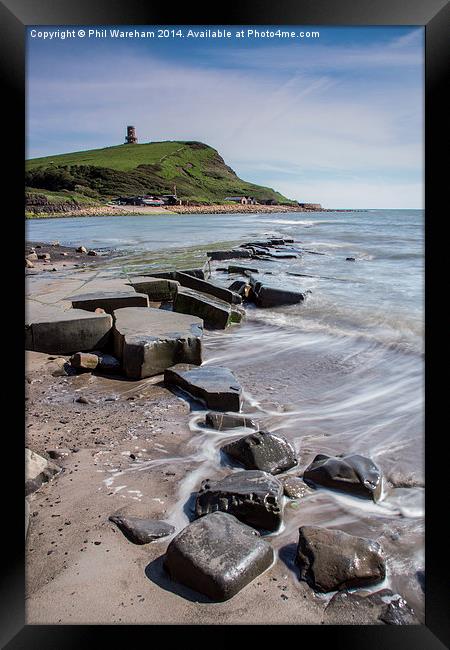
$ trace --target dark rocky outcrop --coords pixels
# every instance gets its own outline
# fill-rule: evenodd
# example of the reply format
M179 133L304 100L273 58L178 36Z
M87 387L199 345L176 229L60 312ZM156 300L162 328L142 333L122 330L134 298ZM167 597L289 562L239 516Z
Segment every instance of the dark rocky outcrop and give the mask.
M181 272L177 272L174 277L182 286L219 299L230 304L236 305L242 303L242 298L236 293L206 280L203 280Z
M382 489L382 479L380 470L370 459L356 454L342 457L331 457L324 454L318 454L304 472L303 477L307 484L318 485L346 492L358 496L372 499L376 501L380 498Z
M175 313L163 310L150 308L125 308L114 311L114 325L113 332L115 356L119 358L126 376L132 379L139 379L156 375L161 373L168 367L178 363L200 364L202 360L201 338L203 333L202 320L193 316Z
M182 273L187 274L200 279L205 279L205 271L201 268L194 269L184 269L175 271L175 270L168 271L152 272L151 277L154 278L162 278L169 279L175 281L177 273Z
M323 623L335 625L349 624L358 625L374 625L391 624L398 625L419 623L413 611L399 594L394 594L389 588L366 595L356 592L340 591L333 596L325 609Z
M138 293L147 295L148 299L153 302L166 301L170 301L175 298L179 285L179 283L174 280L149 276L134 276L129 279L129 283L134 289Z
M231 371L227 368L211 366L199 367L188 364L178 364L165 370L164 375L164 382L166 386L175 386L186 392L195 399L200 400L209 408L219 411L240 411L242 395L242 388Z
M173 526L163 521L128 516L116 515L112 515L108 519L117 525L130 542L141 545L149 543L172 534L176 530Z
M265 284L261 281L250 276L249 280L253 290L252 298L257 306L266 308L301 303L305 298L305 293L296 291L283 289Z
M247 250L240 249L236 250L232 250L212 251L207 253L211 260L222 260L242 258L251 258L251 253Z
M222 413L208 412L205 417L205 424L209 427L220 431L225 430L242 427L254 429L258 429L258 424L254 419L243 415Z
M301 303L305 298L305 294L300 292L286 290L279 288L266 285L260 285L255 293L255 302L258 307L268 308L272 307L295 304Z
M291 444L281 435L264 431L258 431L232 442L228 443L221 448L223 452L249 469L261 470L273 474L278 474L295 466L298 462L295 450Z
M300 570L300 578L306 581L315 591L326 592L370 585L382 581L385 577L385 564L382 549L377 542L348 534L342 531L313 526L304 526L299 529L299 539L296 560Z
M191 314L201 318L208 329L224 329L234 323L239 323L244 315L242 308L230 304L212 296L204 294L188 288L178 289L173 306L174 311L178 313Z
M274 559L274 551L268 542L262 539L255 530L241 523L233 516L220 512L214 512L190 524L173 539L168 547L164 561L164 567L172 579L188 587L205 595L214 601L224 601L230 599L271 565Z
M219 510L233 515L242 522L262 530L274 531L278 529L282 520L282 495L283 489L281 484L275 477L268 473L255 470L243 470L232 474L216 482L209 480L203 481L196 499L196 514L200 517Z

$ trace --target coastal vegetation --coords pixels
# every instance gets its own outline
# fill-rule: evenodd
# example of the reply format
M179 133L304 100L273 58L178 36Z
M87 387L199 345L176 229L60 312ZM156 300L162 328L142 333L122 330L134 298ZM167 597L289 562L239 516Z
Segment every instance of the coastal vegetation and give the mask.
M117 196L147 194L173 194L175 185L178 198L185 202L202 205L223 203L227 196L234 195L252 196L258 201L276 201L279 205L298 205L273 189L247 182L239 178L214 148L200 142L186 141L168 141L143 144L117 146L32 159L26 162L26 197L27 209L31 212L46 211L33 209L38 195L41 195L41 209L47 200L50 212L54 211L51 206L75 203L83 207L87 205L101 205Z

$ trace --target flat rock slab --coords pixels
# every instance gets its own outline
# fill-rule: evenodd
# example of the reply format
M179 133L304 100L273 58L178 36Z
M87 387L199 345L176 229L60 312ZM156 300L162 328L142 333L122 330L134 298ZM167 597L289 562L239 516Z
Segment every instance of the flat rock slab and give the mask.
M233 414L210 412L206 414L205 420L205 424L209 427L220 431L243 427L245 428L258 429L258 425L256 421L248 416Z
M281 435L264 431L258 431L222 446L221 450L229 456L251 470L261 470L275 475L292 468L298 464L295 448Z
M233 250L211 251L207 253L211 260L221 260L247 258L251 257L250 251L243 249L239 249L237 250Z
M356 454L342 457L331 457L324 454L318 454L304 472L303 477L308 484L323 486L352 494L360 497L372 499L376 501L380 498L382 490L382 477L379 468L368 458Z
M175 386L186 392L195 399L200 400L209 408L220 411L240 411L242 396L242 388L231 371L227 368L210 366L201 367L180 363L164 370L164 382L166 386Z
M135 544L141 545L149 543L172 534L176 530L173 526L163 521L134 517L129 517L118 515L113 515L109 517L110 521L116 524L128 540Z
M216 482L209 480L203 481L196 498L196 514L200 517L216 511L226 512L233 515L242 522L262 530L273 531L278 529L282 521L282 499L283 489L281 483L273 476L265 472L254 470L236 472Z
M107 314L112 314L114 310L127 307L149 307L149 301L148 296L144 293L130 293L121 291L119 292L99 292L73 295L69 298L74 309L83 309L89 311L94 311L98 308L102 308Z
M389 588L366 595L356 592L340 591L334 595L325 609L323 623L335 625L347 624L368 625L366 624L379 625L385 624L402 625L419 624L414 612L399 594L394 594Z
M25 338L25 349L52 354L72 354L79 351L89 351L95 349L102 349L108 343L112 326L112 316L105 313L97 313L76 309L63 310L53 305L44 305L35 301L28 301L26 307Z
M324 592L367 586L382 581L385 577L385 563L382 550L379 544L375 541L360 537L353 536L342 531L313 526L304 526L299 529L299 540L297 550L296 561L299 567L301 579L307 582L315 591Z
M176 280L183 286L200 292L212 296L230 304L242 304L242 298L236 293L213 283L178 271L175 275Z
M178 291L179 283L174 280L170 279L147 276L136 276L129 279L129 284L133 287L135 291L141 294L145 294L152 302L165 301L170 301L174 299Z
M270 544L259 536L255 530L241 523L233 516L220 512L216 512L190 524L173 539L168 547L164 561L164 567L172 579L205 595L214 601L224 601L231 598L263 572L270 567L274 559L274 552Z
M123 293L131 295L135 293L134 289L128 283L128 278L99 277L95 275L87 281L81 283L79 287L72 291L70 295L74 298L80 295L88 293L102 294L107 293ZM84 275L80 274L79 279L83 279Z
M224 329L234 323L239 323L243 317L243 313L237 306L233 306L228 303L210 295L207 295L191 289L183 288L178 291L174 301L173 308L175 312L194 315L203 319L205 326L209 329Z
M203 333L203 321L195 317L152 308L134 308L117 309L114 313L114 321L113 336L115 356L119 358L126 376L132 379L139 379L156 375L162 373L165 369L178 363L200 364L202 360L201 338Z
M201 268L197 268L195 269L184 269L165 271L156 272L152 272L151 276L154 278L161 278L170 279L176 281L176 273L182 273L190 275L201 279L205 279L205 271Z

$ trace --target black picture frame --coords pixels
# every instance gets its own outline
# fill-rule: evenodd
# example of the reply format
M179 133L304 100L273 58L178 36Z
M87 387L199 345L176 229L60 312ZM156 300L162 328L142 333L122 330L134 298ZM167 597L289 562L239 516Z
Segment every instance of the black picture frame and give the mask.
M426 445L426 623L419 626L300 626L298 642L305 643L305 636L313 635L315 646L324 646L328 638L334 646L377 648L440 649L450 644L448 559L447 538L442 527L447 519L445 473L438 435L445 435L446 419L436 427L436 413L445 401L439 399L436 372L443 350L439 333L440 316L433 315L431 308L441 256L438 252L441 228L446 202L443 195L447 188L445 161L448 106L444 101L449 46L448 29L450 13L447 0L280 0L247 0L210 7L188 3L181 8L139 0L77 0L1 0L0 5L0 66L4 91L3 146L8 150L4 160L3 213L9 260L5 262L9 271L5 291L3 357L7 374L5 414L14 415L9 424L4 424L5 453L4 462L11 470L4 492L2 541L8 543L2 554L0 605L1 609L0 644L12 650L23 648L77 648L97 643L130 644L130 636L154 634L144 626L26 626L25 621L23 526L23 454L24 410L22 336L24 313L23 299L22 250L24 235L23 211L25 142L25 30L28 25L174 24L181 25L295 24L306 25L420 25L425 27L426 51L425 197L426 219ZM235 639L236 629L221 630L221 641ZM197 626L176 626L184 634ZM10 305L16 295L16 306Z

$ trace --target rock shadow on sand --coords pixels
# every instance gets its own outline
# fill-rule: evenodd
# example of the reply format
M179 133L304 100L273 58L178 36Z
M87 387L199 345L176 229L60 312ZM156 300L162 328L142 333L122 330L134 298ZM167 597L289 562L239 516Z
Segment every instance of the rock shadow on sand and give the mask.
M207 604L214 604L215 602L204 595L174 581L169 577L164 568L163 565L164 556L160 556L148 564L145 568L145 575L149 580L164 590L175 594L191 602Z

